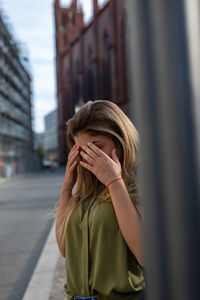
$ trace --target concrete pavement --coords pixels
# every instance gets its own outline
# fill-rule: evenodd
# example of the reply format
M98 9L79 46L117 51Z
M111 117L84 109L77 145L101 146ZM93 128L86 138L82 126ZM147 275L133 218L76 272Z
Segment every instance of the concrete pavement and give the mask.
M54 273L51 289L49 300L67 300L67 297L64 291L64 285L66 280L65 267L65 260L59 253L56 266Z
M55 232L55 221L53 224L45 245L39 259L28 286L23 298L23 300L66 300L67 298L64 291L63 287L65 282L65 260L60 254L56 243Z
M65 259L60 255L59 250L57 246L55 235L55 220L54 220L47 238L39 257L34 270L30 279L25 292L22 299L26 300L30 300L34 299L41 300L49 299L53 300L57 299L62 300L62 299L67 300L63 287L65 282ZM7 179L5 178L0 178L0 185L5 183L7 185L6 190L10 185L4 181L12 181L12 177ZM23 179L24 175L17 175L13 177L15 177ZM63 177L61 175L60 180L60 184ZM62 171L64 177L64 168Z

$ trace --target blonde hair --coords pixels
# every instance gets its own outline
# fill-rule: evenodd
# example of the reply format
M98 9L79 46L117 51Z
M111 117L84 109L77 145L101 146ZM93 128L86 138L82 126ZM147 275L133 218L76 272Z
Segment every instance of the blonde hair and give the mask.
M140 205L137 180L138 146L139 148L139 135L136 129L130 120L118 106L112 102L105 100L98 100L94 101L89 101L80 108L75 114L72 119L68 120L66 123L67 128L66 133L67 142L70 149L75 145L74 137L79 133L85 133L96 136L99 135L109 136L120 149L122 160L121 158L122 175L131 199L141 217L142 212ZM58 231L62 247L65 248L65 239L68 222L71 215L77 206L82 202L98 193L97 202L106 201L111 201L108 189L90 172L79 164L77 167L77 177L75 193L71 196L66 210L63 216L63 220ZM56 215L58 214L59 207L55 207Z

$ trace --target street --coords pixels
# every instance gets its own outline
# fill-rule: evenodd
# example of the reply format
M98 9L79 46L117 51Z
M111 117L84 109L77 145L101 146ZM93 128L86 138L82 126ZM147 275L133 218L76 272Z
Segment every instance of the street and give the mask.
M28 284L46 240L54 219L48 215L53 209L55 204L59 201L60 190L64 177L65 167L60 167L53 172L49 171L25 175L19 175L5 181L0 182L0 300L21 300Z

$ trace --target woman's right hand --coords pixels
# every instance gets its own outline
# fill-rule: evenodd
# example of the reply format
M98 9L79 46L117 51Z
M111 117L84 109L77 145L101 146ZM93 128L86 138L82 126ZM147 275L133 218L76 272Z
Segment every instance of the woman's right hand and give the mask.
M80 153L80 149L79 146L75 145L74 145L70 151L68 155L68 159L66 167L65 175L64 180L64 189L70 193L71 193L74 186L76 182L77 178L77 168L78 160L80 160L79 153Z

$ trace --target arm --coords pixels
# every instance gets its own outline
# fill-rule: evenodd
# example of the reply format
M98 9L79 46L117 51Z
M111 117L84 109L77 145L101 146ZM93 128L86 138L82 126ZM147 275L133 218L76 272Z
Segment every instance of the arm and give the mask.
M144 265L143 250L143 245L142 224L140 216L136 208L131 200L124 182L121 180L112 182L108 187L110 192L111 197L116 215L119 226L123 236L129 248L136 258L139 264L142 266ZM81 156L86 160L80 162L81 165L93 173L100 181L106 185L114 179L121 177L121 165L116 153L116 151L114 148L110 157L96 146L89 142L87 147L83 146L83 151L80 152Z
M112 201L119 226L122 234L129 248L136 258L139 264L143 267L144 265L143 242L142 222L137 210L133 204L131 200L126 187L122 179L114 182L109 185L109 189Z
M65 173L64 181L62 187L58 211L56 222L56 230L55 228L56 234L56 238L58 246L59 249L62 256L65 257L65 249L61 244L60 235L59 237L58 231L62 225L62 224L64 220L64 213L66 210L68 206L69 201L72 194L72 190L76 181L77 177L77 159L79 155L79 147L75 145L74 146L71 150L68 156L68 160Z
M60 198L59 207L57 216L56 221L56 238L58 246L59 249L62 256L65 257L65 248L64 250L61 246L61 243L60 238L58 234L58 231L63 221L63 214L66 210L70 199L71 195L70 191L66 190L65 183L65 179L62 186L62 188Z

